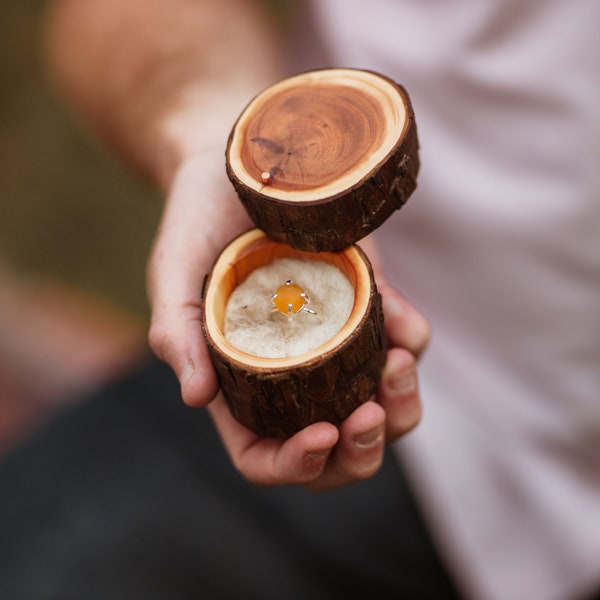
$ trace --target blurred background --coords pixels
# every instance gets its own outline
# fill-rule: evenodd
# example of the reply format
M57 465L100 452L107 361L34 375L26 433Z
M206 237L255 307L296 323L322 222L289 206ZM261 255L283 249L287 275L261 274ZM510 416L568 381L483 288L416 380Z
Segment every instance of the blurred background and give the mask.
M21 440L57 410L80 397L87 389L105 383L129 368L144 354L148 309L145 291L145 263L163 202L155 190L116 162L71 114L49 82L43 58L43 22L48 3L42 0L1 0L0 11L0 454Z

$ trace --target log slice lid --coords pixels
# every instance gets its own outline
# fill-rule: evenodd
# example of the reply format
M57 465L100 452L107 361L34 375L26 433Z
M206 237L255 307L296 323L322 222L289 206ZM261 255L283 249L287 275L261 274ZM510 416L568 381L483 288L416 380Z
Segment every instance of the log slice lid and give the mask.
M256 225L275 240L285 242L296 248L312 252L341 250L370 233L406 202L415 188L419 165L417 136L413 110L406 90L388 78L374 72L355 69L324 69L300 74L276 83L256 96L241 113L230 134L226 152L227 173L243 204Z

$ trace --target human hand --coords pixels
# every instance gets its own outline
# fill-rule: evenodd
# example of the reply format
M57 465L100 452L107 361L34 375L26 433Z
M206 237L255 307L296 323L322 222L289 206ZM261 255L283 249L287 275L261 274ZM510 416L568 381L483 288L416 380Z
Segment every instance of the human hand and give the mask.
M425 347L429 334L429 324L380 275L377 261L373 261L385 317L385 329L389 344L386 363L376 395L358 408L338 427L326 422L315 423L286 440L260 438L233 418L221 393L202 335L200 298L203 280L221 249L237 234L251 225L237 199L224 191L230 189L218 161L213 163L198 155L181 168L172 186L149 266L149 289L153 312L149 340L157 355L171 365L180 380L183 400L193 407L207 406L232 461L241 474L254 484L261 486L301 484L316 490L333 489L373 475L380 466L385 444L393 441L414 427L420 419L421 410L416 371L416 358ZM373 257L373 248L366 250Z
M334 489L374 475L381 463L385 444L394 441L417 425L421 415L421 406L417 382L416 359L426 346L429 335L429 326L426 320L386 283L382 282L379 286L382 296L386 332L390 346L381 380L376 395L357 409L338 427L324 421L310 425L287 440L267 439L261 438L237 422L230 413L222 394L218 394L216 398L208 407L235 467L250 481L259 486L300 484L317 491Z

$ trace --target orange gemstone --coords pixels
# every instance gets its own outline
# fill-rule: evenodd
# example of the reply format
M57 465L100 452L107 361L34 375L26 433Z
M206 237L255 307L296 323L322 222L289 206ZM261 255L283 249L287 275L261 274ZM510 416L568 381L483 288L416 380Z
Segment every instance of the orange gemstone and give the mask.
M286 283L278 288L272 300L274 305L278 311L286 315L299 312L305 305L307 301L307 296L302 288L288 280Z

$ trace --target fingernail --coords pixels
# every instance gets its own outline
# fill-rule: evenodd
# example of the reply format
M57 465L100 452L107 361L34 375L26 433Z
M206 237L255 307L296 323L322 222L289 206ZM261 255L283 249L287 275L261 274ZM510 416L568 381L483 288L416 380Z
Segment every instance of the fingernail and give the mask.
M362 449L366 449L374 447L382 441L383 437L383 429L379 427L368 432L362 434L358 436L354 439L354 443L356 447Z
M388 386L393 393L401 395L408 395L415 392L417 388L417 378L414 372L408 372L391 378L388 383Z

